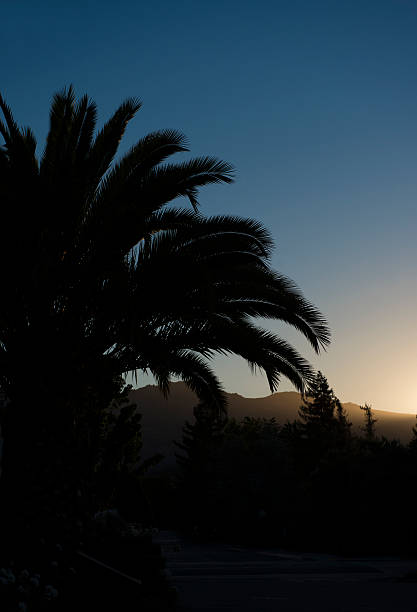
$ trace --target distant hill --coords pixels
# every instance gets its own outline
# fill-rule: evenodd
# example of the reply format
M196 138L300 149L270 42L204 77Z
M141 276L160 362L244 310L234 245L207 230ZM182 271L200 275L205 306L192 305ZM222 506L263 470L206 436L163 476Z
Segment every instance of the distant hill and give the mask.
M171 383L169 395L166 399L156 386L150 385L131 391L130 400L138 405L138 410L143 416L144 458L160 451L167 459L164 464L172 463L172 458L176 450L172 440L181 441L182 428L186 420L193 422L193 408L197 402L195 394L187 388L185 384L181 382ZM269 418L275 417L279 425L296 419L301 400L300 394L296 392L278 392L265 397L257 398L247 398L235 393L227 393L229 416L238 419L250 416ZM376 425L378 434L391 438L399 439L403 442L408 442L412 434L412 428L416 423L416 415L375 410ZM344 406L353 425L353 429L357 431L363 425L364 413L357 404L345 402Z

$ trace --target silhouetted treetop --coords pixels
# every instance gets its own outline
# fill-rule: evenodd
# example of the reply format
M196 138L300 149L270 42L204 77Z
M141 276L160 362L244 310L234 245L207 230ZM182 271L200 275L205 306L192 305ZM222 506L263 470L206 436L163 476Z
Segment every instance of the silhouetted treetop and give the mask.
M370 441L376 439L376 427L377 419L373 415L372 407L365 403L365 405L360 407L364 412L364 424L362 430L365 434L365 438Z

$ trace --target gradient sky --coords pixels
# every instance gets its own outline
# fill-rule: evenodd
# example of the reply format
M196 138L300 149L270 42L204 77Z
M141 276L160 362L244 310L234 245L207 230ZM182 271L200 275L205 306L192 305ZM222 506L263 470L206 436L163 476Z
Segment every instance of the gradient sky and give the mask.
M325 374L341 400L372 404L375 409L417 412L417 293L416 278L417 256L417 0L285 0L248 2L243 0L133 2L21 0L1 3L2 51L0 58L0 87L20 123L32 126L42 147L48 124L48 109L53 92L72 82L78 94L86 92L99 103L99 122L104 121L125 96L139 96L145 105L132 123L124 144L124 149L148 131L168 127L180 129L189 137L192 155L213 154L235 164L238 176L235 185L209 187L199 195L203 213L228 213L254 217L266 223L277 241L272 265L295 281L328 318L334 339L327 353L317 358L299 335L282 325L282 333ZM263 376L253 377L240 360L220 358L215 367L227 390L250 396L265 396L269 391ZM292 388L283 380L281 391Z

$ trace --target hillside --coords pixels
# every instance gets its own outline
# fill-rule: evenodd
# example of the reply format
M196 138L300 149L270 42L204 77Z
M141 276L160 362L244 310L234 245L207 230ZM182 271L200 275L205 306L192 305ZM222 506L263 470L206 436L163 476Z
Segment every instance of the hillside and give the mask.
M130 400L138 405L138 410L143 416L144 458L158 452L166 456L165 466L173 462L167 458L173 457L176 450L172 440L180 441L182 428L186 420L193 421L193 408L197 402L195 394L188 389L183 382L171 383L169 397L165 398L156 386L150 385L134 390L130 394ZM235 393L227 393L229 405L228 411L230 417L240 419L246 416L255 416L267 418L275 417L278 423L282 424L296 419L301 400L299 394L295 392L279 392L265 397L257 398L247 398ZM378 433L389 438L397 438L406 443L410 438L412 429L416 422L415 415L374 410ZM364 415L357 404L351 403L343 404L356 431L362 426Z

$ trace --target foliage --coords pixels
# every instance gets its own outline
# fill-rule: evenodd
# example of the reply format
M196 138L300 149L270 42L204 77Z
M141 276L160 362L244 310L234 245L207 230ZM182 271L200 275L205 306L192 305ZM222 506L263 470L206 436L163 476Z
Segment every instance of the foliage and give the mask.
M93 454L94 459L93 476L94 507L103 509L116 507L127 517L134 521L146 522L149 517L149 509L143 493L142 480L148 469L161 461L162 455L155 455L143 461L141 456L142 444L141 414L137 410L137 406L129 403L128 396L132 386L123 386L120 394L107 409L102 412L102 419L98 431L97 445Z
M202 157L175 164L165 162L172 154L188 151L185 136L171 129L145 135L118 163L113 161L127 125L142 105L137 99L127 99L94 137L97 107L86 95L77 102L72 87L54 96L46 147L40 162L35 156L36 142L30 128L19 129L2 97L0 103L5 122L0 124L4 145L0 150L0 175L2 186L2 279L4 295L0 309L0 385L14 402L18 396L17 381L28 362L34 370L29 381L55 398L65 384L82 392L87 384L95 386L97 373L110 378L131 370L150 370L165 390L172 374L182 377L203 399L222 409L224 402L220 385L205 361L216 353L238 353L252 365L264 370L273 391L283 374L303 391L312 376L310 366L288 343L251 323L253 317L279 318L302 332L316 351L329 342L329 332L321 313L304 299L292 282L271 270L268 264L272 243L269 232L257 221L230 216L202 217L198 212L198 188L211 183L231 183L233 172L231 165L212 157ZM181 195L190 199L193 211L165 206ZM10 252L16 254L10 266Z
M335 395L324 375L319 371L312 382L308 391L299 410L299 417L302 424L302 429L307 437L312 437L323 431L330 431L335 429L347 435L352 424L348 422L346 412L341 403Z
M203 217L198 210L198 189L209 184L233 182L233 167L209 155L171 164L170 156L188 151L185 136L174 130L161 130L142 137L122 158L116 160L117 151L127 126L142 104L133 97L124 101L102 128L96 133L97 106L86 96L76 100L72 86L54 96L50 113L50 128L42 157L36 155L36 140L30 128L20 128L0 95L0 134L4 142L0 148L1 212L0 271L3 292L0 307L0 389L10 401L0 418L4 447L0 485L2 524L15 524L15 537L19 525L31 525L31 532L47 530L92 511L97 499L98 473L106 471L111 483L126 476L126 464L134 462L141 441L130 434L140 424L128 408L121 411L117 423L112 422L107 407L121 394L121 376L128 371L151 371L165 393L172 374L183 379L216 415L226 410L222 386L207 362L217 353L237 354L265 373L272 391L284 375L303 392L312 378L312 368L291 345L252 322L258 317L282 320L302 332L317 353L329 343L329 330L321 313L304 298L293 282L269 268L272 238L260 222L234 216ZM109 428L106 450L96 465L104 421ZM179 196L189 199L190 210L171 205Z
M246 417L241 423L228 418L220 427L212 425L204 427L198 420L185 428L180 463L182 478L178 488L185 528L195 527L194 532L238 541L349 553L414 553L417 549L417 531L413 526L417 508L414 495L416 461L415 444L406 447L396 440L369 436L369 429L359 435L352 432L347 416L323 374L318 373L300 412L299 420L280 426L274 421ZM370 410L366 415L374 426L375 420Z
M329 385L327 380L322 373L318 372L310 387L310 389L299 410L299 425L296 432L298 440L300 460L304 460L303 469L310 473L311 466L324 459L327 454L336 448L340 450L350 443L351 424L347 418L345 410Z
M369 441L375 440L376 436L376 430L375 426L377 421L373 416L372 407L365 403L365 405L360 407L364 412L364 423L363 430L365 434L366 440Z
M265 495L270 498L272 479L276 482L277 473L264 472L265 461L270 460L272 454L277 460L277 453L281 457L281 448L277 443L279 439L279 428L274 418L270 420L247 417L240 422L233 419L220 420L199 418L200 410L197 406L195 423L184 425L182 442L176 444L183 453L176 456L182 475L179 487L185 513L182 521L183 525L194 526L204 530L214 528L216 532L233 532L247 520L254 520L265 504L262 499Z
M412 429L412 437L409 443L409 447L412 452L416 452L417 450L417 425L415 425ZM417 416L416 414L416 418L417 420Z

